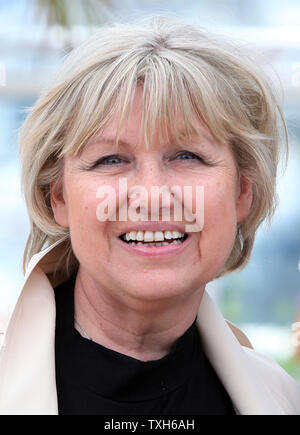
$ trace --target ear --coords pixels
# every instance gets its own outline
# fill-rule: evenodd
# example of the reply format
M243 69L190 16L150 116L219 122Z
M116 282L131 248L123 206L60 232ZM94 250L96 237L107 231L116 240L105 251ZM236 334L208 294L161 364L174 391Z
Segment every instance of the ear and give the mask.
M63 187L62 183L55 181L50 184L50 201L55 220L60 226L68 228L69 227L68 218L68 209L67 204L65 200L65 196Z
M253 185L252 181L250 179L243 175L241 175L239 179L239 185L238 196L236 202L236 204L237 222L241 222L245 220L248 216L249 215L252 203L253 195L253 188L252 190Z

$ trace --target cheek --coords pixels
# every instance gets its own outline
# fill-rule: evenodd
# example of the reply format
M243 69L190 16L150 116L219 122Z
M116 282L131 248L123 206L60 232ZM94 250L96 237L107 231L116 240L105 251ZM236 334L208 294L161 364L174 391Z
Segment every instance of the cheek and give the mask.
M93 189L89 188L85 188L82 185L78 186L74 185L72 191L70 196L69 194L69 205L68 203L69 214L70 230L74 229L87 229L96 219L96 195Z
M201 257L206 258L211 261L215 268L219 269L224 265L232 250L236 235L237 221L235 201L235 191L233 183L224 180L213 183L205 187L204 194L204 226L199 239L199 248Z
M100 209L100 205L107 215L107 210L113 210L116 203L117 205L118 191L117 186L111 183L106 182L106 180L98 180L97 177L79 177L73 181L69 186L68 193L68 202L69 218L72 225L79 225L83 227L91 225L103 225L104 223L103 219L97 218L97 209ZM109 203L110 204L109 208L104 205Z
M83 256L88 256L97 251L97 255L101 255L101 253L105 253L107 247L106 240L108 236L108 230L107 232L108 222L102 220L102 221L97 218L97 207L102 200L97 197L97 190L105 184L91 178L89 179L74 180L76 181L70 187L68 193L68 206L70 233L72 244L75 254L79 260ZM101 250L99 250L99 246L101 246Z
M229 226L236 225L236 221L237 217L236 214L235 193L230 183L225 183L217 182L213 185L209 186L205 189L205 194L204 198L205 208L204 212L205 216L205 220L204 224L207 229L213 227L216 231L219 228L225 230Z

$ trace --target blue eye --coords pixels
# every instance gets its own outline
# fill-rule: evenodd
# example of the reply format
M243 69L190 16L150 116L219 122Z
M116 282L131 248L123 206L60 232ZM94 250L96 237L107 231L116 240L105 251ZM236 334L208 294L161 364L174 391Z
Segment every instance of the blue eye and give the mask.
M100 166L114 166L122 164L123 161L124 163L124 159L116 155L108 155L110 156L103 157L99 159L93 164L89 167L90 170L95 169Z
M199 156L198 156L195 154L191 152L183 152L177 155L177 159L179 156L180 160L193 160L195 159L203 161L202 160Z
M117 166L117 167L124 164L129 164L130 162L131 161L126 158L121 157L123 156L113 155L107 155L109 156L102 157L100 158L88 167L87 169L91 170L96 169L101 167L110 167ZM203 164L212 165L207 159L204 160L203 158L192 152L186 151L182 151L175 156L175 160L192 160L196 162L199 162Z
M119 164L122 160L120 157L116 156L109 156L101 159L98 163L111 165L115 164Z

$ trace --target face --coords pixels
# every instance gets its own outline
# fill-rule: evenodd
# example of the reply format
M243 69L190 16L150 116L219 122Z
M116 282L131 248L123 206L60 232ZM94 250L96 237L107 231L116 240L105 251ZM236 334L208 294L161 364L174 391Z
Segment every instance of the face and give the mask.
M120 135L120 144L117 154L113 148L112 142L116 134L117 124L113 121L102 133L87 144L80 156L65 158L63 185L63 192L51 191L51 201L56 221L62 226L69 227L73 250L80 264L80 269L104 292L119 301L134 300L144 301L177 300L198 291L203 291L205 284L213 279L223 266L230 254L235 240L237 223L246 218L251 204L251 183L246 179L238 177L234 157L228 144L218 144L206 130L202 128L203 135L178 145L154 142L147 151L143 143L139 143L141 120L141 94L137 92L133 111L127 118ZM162 221L161 217L154 222L150 219L138 222L113 220L101 221L97 218L97 207L100 201L97 195L98 187L111 186L116 194L116 211L118 212L120 178L126 179L128 190L133 186L143 186L148 193L149 203L151 198L151 186L180 186L183 192L184 186L191 186L194 206L197 186L204 186L204 225L202 231L188 233L185 242L158 247L128 244L119 237L125 233L136 230L173 230L185 228L186 221ZM128 206L133 199L128 199ZM163 228L158 225L164 223Z

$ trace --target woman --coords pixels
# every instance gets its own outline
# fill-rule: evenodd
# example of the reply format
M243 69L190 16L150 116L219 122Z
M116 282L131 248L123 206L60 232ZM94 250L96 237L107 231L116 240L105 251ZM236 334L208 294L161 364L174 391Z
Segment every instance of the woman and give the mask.
M247 265L257 228L274 211L276 171L280 141L280 125L285 125L278 103L263 73L232 44L221 42L192 27L167 18L157 17L139 25L107 27L70 54L54 81L33 107L21 130L22 182L31 223L31 229L24 257L27 268L24 284L4 336L1 354L1 413L17 414L297 414L300 409L300 386L274 362L255 352L242 332L225 321L205 290L206 284L216 278ZM154 202L154 186L162 188Z

